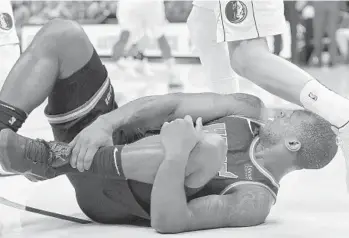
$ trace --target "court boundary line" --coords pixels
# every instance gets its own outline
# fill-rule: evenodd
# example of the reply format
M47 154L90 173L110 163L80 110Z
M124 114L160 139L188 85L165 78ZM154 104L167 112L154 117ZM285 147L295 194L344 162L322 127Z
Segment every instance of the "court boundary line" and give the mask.
M0 204L20 210L29 212L41 215L63 220L81 224L89 224L93 223L92 221L74 217L61 214L47 211L36 208L29 206L25 206L21 204L11 201L5 198L0 196Z

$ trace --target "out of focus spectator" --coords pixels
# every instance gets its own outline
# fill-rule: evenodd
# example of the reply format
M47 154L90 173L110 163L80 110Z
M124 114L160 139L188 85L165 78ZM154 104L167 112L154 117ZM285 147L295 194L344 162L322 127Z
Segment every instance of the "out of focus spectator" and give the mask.
M346 64L347 63L348 65L349 61L348 53L349 39L349 19L348 6L346 6L346 10L345 8L341 13L341 16L342 18L340 26L336 33L336 38L339 50L342 57Z
M13 1L13 5L16 18L17 18L18 25L31 24L43 24L49 20L59 17L59 18L75 20L83 24L98 24L106 22L106 19L110 19L114 18L114 22L118 22L115 15L117 6L117 1ZM187 1L165 1L166 16L169 22L185 22L192 8L192 1Z
M165 7L166 17L170 23L182 22L186 22L187 19L191 11L192 7L192 1L165 1Z
M312 5L312 4L307 1L297 1L295 6L297 10L299 13L300 19L300 23L302 24L298 24L297 29L297 33L298 37L296 38L301 38L301 41L298 42L298 46L297 48L299 52L299 63L307 65L311 57L314 48L313 43L313 20L315 15L315 11L313 6Z
M296 65L299 61L297 43L297 27L300 21L296 6L296 1L286 1L284 2L285 6L285 17L287 21L288 21L290 25L291 39L291 62L296 63Z
M19 28L23 23L28 22L29 19L31 15L31 12L28 5L26 3L22 2L14 2L13 4L14 12L14 16L16 24L16 28L17 26Z
M291 36L291 56L290 60L294 63L298 63L298 59L297 40L297 27L299 20L298 11L297 13L296 6L296 2L294 1L284 1L284 6L285 18L288 23L289 21ZM282 36L277 34L274 38L274 54L279 55L282 49Z
M322 60L323 44L323 39L326 33L328 37L329 41L328 51L330 56L329 67L336 63L337 55L336 32L339 26L339 15L341 7L342 1L315 1L311 3L314 7L315 13L313 24L314 32L314 52L313 54L314 64L321 67L323 64Z
M27 23L32 24L44 24L47 20L45 16L44 10L45 8L45 2L40 1L36 1L31 3L30 2L29 8L31 15ZM25 23L26 22L22 23L25 24Z

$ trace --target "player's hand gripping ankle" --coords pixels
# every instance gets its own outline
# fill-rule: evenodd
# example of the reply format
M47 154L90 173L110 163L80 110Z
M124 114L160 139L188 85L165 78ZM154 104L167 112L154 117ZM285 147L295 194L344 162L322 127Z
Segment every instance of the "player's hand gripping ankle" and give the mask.
M93 158L95 154L100 147L109 146L113 145L112 133L113 131L111 127L108 122L101 117L100 117L89 126L82 130L74 139L69 145L72 147L71 165L73 168L77 168L80 172L82 172L89 169L93 161Z

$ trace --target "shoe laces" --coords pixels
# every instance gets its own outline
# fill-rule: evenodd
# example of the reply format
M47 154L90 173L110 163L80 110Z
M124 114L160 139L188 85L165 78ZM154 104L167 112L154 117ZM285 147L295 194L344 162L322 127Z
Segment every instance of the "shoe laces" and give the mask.
M49 143L45 141L40 139L35 139L37 140L30 140L26 146L25 155L26 158L35 164L41 164L48 165L52 164L53 158L53 154L50 147Z

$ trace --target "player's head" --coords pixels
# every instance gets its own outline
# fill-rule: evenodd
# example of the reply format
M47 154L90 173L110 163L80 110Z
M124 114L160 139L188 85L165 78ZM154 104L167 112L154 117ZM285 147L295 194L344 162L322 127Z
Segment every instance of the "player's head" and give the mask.
M324 167L333 159L337 152L336 136L332 130L330 125L327 121L313 113L303 110L279 110L273 121L268 121L265 126L261 128L260 135L260 144L264 149L281 148L282 153L289 155L291 154L294 159L293 164L297 169L319 169ZM289 158L286 155L285 158Z

